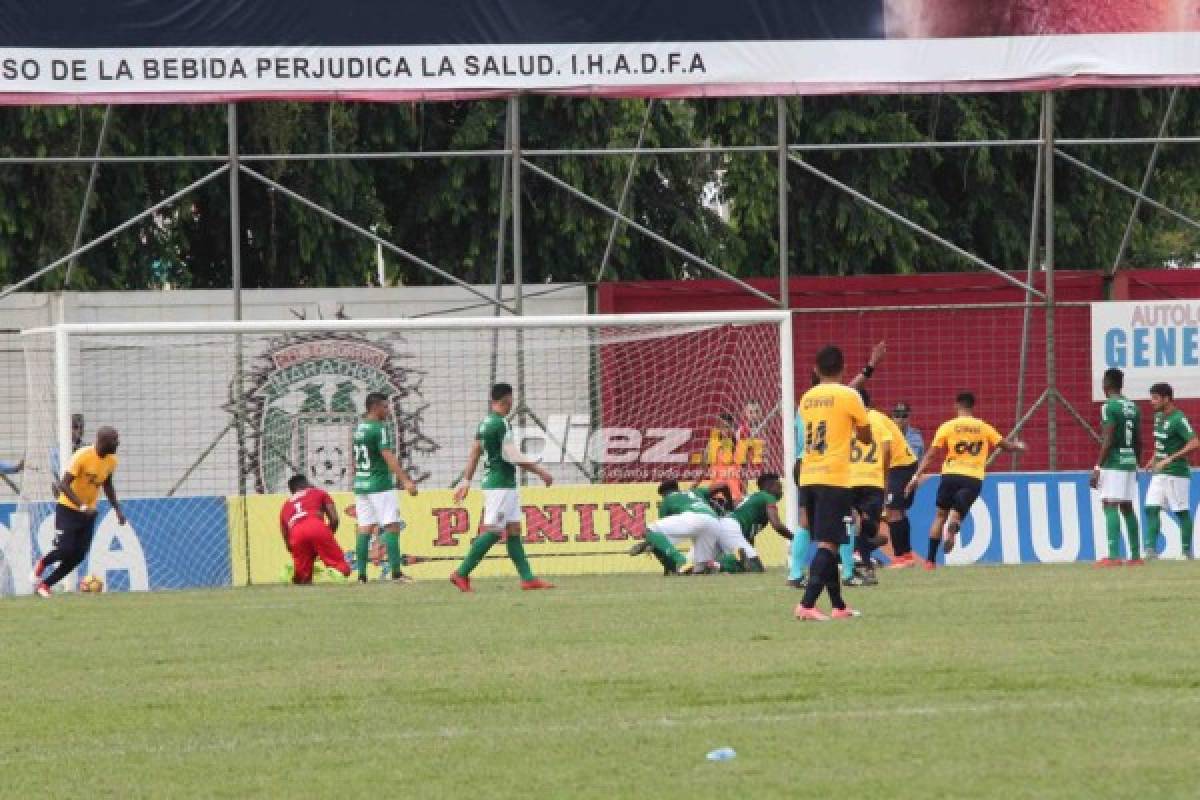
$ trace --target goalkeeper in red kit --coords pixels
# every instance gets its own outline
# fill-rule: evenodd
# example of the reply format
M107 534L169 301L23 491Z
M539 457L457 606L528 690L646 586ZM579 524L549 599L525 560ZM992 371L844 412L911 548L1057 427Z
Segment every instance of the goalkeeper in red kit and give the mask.
M280 515L280 528L285 546L292 555L294 565L293 582L299 584L311 584L315 559L319 557L325 565L348 577L352 572L334 535L339 523L337 509L329 494L317 487L312 487L303 475L295 475L287 482L291 496L284 502Z

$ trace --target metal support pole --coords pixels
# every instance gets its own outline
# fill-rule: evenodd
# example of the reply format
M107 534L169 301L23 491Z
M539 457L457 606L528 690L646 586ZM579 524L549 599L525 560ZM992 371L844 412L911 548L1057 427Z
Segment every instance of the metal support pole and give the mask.
M777 119L777 166L779 230L778 235L780 286L780 306L785 309L790 308L789 265L789 254L788 175L788 120L786 98L776 97Z
M1142 204L1142 200L1139 196L1135 201L1117 253L1111 267L1108 272L1109 277L1115 274L1118 270L1130 243L1134 226ZM1147 193L1156 165L1162 142L1157 140L1154 145L1144 173L1139 192L1142 196ZM1171 119L1179 92L1179 87L1175 87L1171 93L1160 126L1158 135L1160 139L1165 136ZM1111 281L1106 281L1106 296L1111 291Z
M500 204L497 226L497 242L494 275L494 284L495 302L493 306L493 316L499 316L504 308L501 304L503 296L507 234L509 210L509 199L511 172L511 155L502 160ZM489 384L495 384L498 380L497 374L500 330L494 327L492 334L490 357ZM505 148L511 150L511 127L506 114L505 121Z
M1077 167L1119 190L1141 200L1144 204L1161 211L1194 228L1200 229L1200 221L1186 215L1149 196L1130 187L1083 161L1059 149L1055 149L1055 155L1068 163Z
M595 279L592 283L598 284L603 279L621 224L619 219L614 218L611 227L604 254ZM623 214L635 174L640 154L636 152L632 155L629 167L618 202L617 211ZM641 149L654 106L656 100L652 98L648 102L636 144L637 150Z
M791 161L811 174L837 188L873 209L924 237L939 244L968 261L982 268L1014 286L1039 297L1044 297L1043 293L1017 279L973 254L873 199L796 156L791 156Z
M1041 198L1046 154L1044 148L1039 148L1037 152L1027 260L1026 283L1032 286L1039 253L1041 216ZM1022 413L1024 406L1029 347L1029 343L1034 297L1027 292L1025 296L1022 325L1021 347L1016 398L1016 410L1013 418L1019 418ZM1020 452L1014 452L1011 466L1014 471L1018 468L1020 460ZM1039 127L1044 127L1045 106L1043 97L1042 119Z
M230 172L229 177L230 207L231 277L233 297L233 319L240 321L242 317L242 308L241 291L242 287L240 233L241 224L239 183L240 171L237 127L238 123L236 103L228 103L227 108L227 127L229 162Z
M1043 123L1045 214L1045 241L1044 245L1045 293L1046 378L1048 393L1046 397L1047 419L1047 468L1052 471L1057 468L1057 434L1056 405L1057 387L1054 296L1055 298L1055 235L1054 152L1055 96L1051 91L1044 95L1045 101Z
M513 245L514 314L519 316L523 314L523 256L521 187L522 165L520 131L520 117L519 96L515 94L509 98L509 121L511 128L511 185L512 197L511 202Z
M238 119L236 103L228 103L227 108L227 127L230 176L230 247L233 314L235 321L242 321L242 296L240 189L239 185L240 171L238 139ZM245 410L244 356L242 336L238 333L235 337L235 371L233 404L235 415L239 484L239 494L242 499L243 528L245 537L243 542L246 567L246 585L252 585L252 576L247 495L248 457Z
M91 199L93 195L99 168L99 161L93 160L89 173L76 230L71 250L78 251L82 242ZM109 123L111 118L112 106L107 104L104 114L95 149L95 159L100 158L105 144ZM68 262L62 286L63 291L68 289L72 273L78 261L78 254Z

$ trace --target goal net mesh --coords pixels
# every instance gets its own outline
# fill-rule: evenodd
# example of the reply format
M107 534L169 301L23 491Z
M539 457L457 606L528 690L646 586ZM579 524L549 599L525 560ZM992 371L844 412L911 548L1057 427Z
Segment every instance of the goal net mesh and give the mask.
M30 546L16 561L46 552L54 536L52 481L70 462L58 453L59 402L84 418L83 445L92 443L97 427L109 424L121 434L115 485L131 524L123 528L103 503L92 553L79 572L107 577L110 588L152 589L226 585L277 579L287 563L276 519L289 477L298 472L332 493L351 491L354 471L350 440L370 391L389 396L400 460L421 488L418 498L402 497L405 551L430 558L412 572L442 576L468 545L479 523L477 491L461 511L448 500L496 381L514 386L513 432L525 453L540 458L556 484L548 490L532 474L522 480L527 544L541 572L629 569L633 560L615 555L653 519L654 483L666 478L704 480L719 472L750 484L763 471L783 472L783 426L779 323L722 324L715 316L713 323L501 328L484 326L368 331L312 326L280 333L70 333L67 357L69 390L59 395L53 332L22 336L27 373L26 468L18 513L27 514ZM338 537L352 548L352 525L343 524Z

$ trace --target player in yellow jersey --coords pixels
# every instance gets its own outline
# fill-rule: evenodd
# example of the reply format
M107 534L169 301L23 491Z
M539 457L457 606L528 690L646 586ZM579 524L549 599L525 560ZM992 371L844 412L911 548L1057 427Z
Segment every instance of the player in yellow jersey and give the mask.
M869 586L877 583L871 563L871 552L885 541L877 536L884 506L886 478L890 466L893 438L887 416L871 408L870 394L860 387L858 392L867 410L867 416L872 435L871 445L861 445L855 440L851 447L851 475L853 520L850 530L850 543L841 548L843 584L849 586ZM857 550L864 566L860 577L854 574L854 554Z
M907 492L907 485L916 472L917 459L907 438L893 419L886 415L882 415L891 435L890 461L887 477L886 514L894 559L890 568L906 568L914 565L915 559L911 549L910 523L906 513L912 505L914 496Z
M989 457L994 450L1023 451L1026 444L1013 438L1004 438L990 425L974 416L975 396L968 391L956 396L956 416L939 427L906 490L910 494L914 492L924 471L936 458L943 457L942 476L936 499L937 510L929 535L929 548L925 568L931 570L935 568L938 548L944 540L946 554L953 550L956 536L964 519L980 493Z
M805 454L800 480L812 536L819 544L809 569L809 577L802 602L795 609L795 616L800 620L823 621L830 619L814 607L822 591L828 590L835 619L859 616L858 612L848 608L842 600L838 566L838 549L847 539L844 519L850 514L852 501L850 464L852 444L855 440L868 447L873 441L865 407L856 391L840 383L844 370L844 357L839 347L827 346L817 353L815 366L821 382L804 394L799 405L804 422Z
M102 488L119 524L125 525L126 519L118 501L111 477L117 466L116 453L119 443L117 430L106 426L97 431L95 444L76 451L57 485L56 527L59 533L54 542L54 548L38 560L33 571L35 590L40 597L49 598L54 585L68 575L86 558L91 546L96 521L98 497ZM44 570L52 564L57 564L56 568L43 579Z

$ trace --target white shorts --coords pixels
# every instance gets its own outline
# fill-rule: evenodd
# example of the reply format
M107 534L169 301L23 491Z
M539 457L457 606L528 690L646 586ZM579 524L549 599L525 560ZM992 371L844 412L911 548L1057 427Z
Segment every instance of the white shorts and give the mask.
M718 541L720 534L719 520L715 517L694 512L683 512L678 514L660 519L650 524L651 529L666 536L674 544L678 544L682 539L693 538L693 546L691 552L692 563L710 562L718 556Z
M355 502L356 520L359 527L379 526L384 527L395 524L400 522L397 496L394 490L367 494L355 494Z
M745 537L737 520L731 517L724 517L719 520L718 544L722 552L736 555L739 549L745 550L748 557L757 557L757 552Z
M520 524L523 520L517 489L484 489L483 525L484 529L502 529L511 524Z
M1155 474L1151 478L1144 505L1165 508L1171 512L1189 511L1190 478L1169 475Z
M1101 501L1136 503L1137 483L1137 472L1132 470L1100 469L1098 491Z

